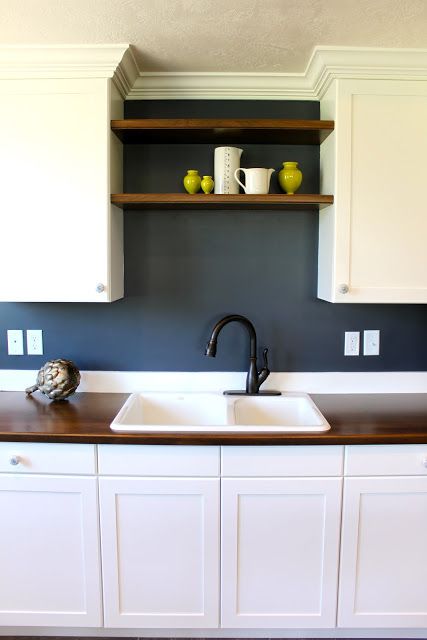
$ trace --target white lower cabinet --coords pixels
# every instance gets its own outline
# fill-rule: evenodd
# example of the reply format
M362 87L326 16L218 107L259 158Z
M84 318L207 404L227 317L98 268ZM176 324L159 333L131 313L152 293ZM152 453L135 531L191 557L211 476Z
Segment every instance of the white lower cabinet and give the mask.
M0 627L64 627L71 629L97 627L99 635L111 633L108 629L193 629L195 635L209 629L266 629L329 629L332 636L340 632L335 628L383 630L390 628L427 630L427 591L424 580L427 563L427 445L346 446L325 446L237 447L105 445L82 445L0 443Z
M97 513L97 477L64 475L29 474L27 469L57 466L66 461L65 449L70 445L18 445L13 447L8 443L0 443L0 470L16 467L17 473L0 473L0 626L42 626L99 627L102 623L98 518ZM76 445L79 449L71 469L65 464L64 472L76 473L91 466L94 474L94 446Z
M347 447L346 474L358 476L345 478L344 494L338 624L342 627L397 628L427 628L427 591L426 582L427 546L427 445L402 445L404 446Z
M219 624L219 477L100 477L101 540L104 588L105 626L118 628L217 628ZM160 446L148 457L142 448L138 457L138 447L121 448L127 456L131 475L139 471L140 475L164 472L171 449L165 446L164 455ZM175 456L182 457L182 464L174 471L179 473L179 467L189 475L202 473L200 461L203 457L203 446L201 450L201 459L197 459L197 447L176 447ZM114 463L108 459L111 451L101 451L100 467L114 472ZM212 457L218 457L218 448L212 447ZM209 473L209 459L203 471Z
M341 478L264 478L236 479L222 480L222 627L280 628L335 627L339 545Z

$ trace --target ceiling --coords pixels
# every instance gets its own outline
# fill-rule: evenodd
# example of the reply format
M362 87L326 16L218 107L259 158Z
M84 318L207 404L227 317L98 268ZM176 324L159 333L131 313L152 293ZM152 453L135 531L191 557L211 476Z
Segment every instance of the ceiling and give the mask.
M314 46L319 45L405 48L423 48L427 46L427 0L211 0L97 0L0 0L0 45L57 44L131 44L140 69L144 72L184 72L199 71L222 72L277 72L288 73L304 71Z

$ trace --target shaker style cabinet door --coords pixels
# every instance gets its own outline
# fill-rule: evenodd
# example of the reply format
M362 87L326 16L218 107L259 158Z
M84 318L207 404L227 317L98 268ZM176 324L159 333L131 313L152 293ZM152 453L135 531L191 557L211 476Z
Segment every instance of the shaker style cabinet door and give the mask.
M338 625L342 627L396 628L427 627L427 593L426 578L427 556L427 477L346 478L344 488L344 499Z
M219 615L219 479L209 478L124 478L111 477L100 479L101 536L103 566L105 627L164 628L217 627Z
M228 628L318 628L335 626L341 499L341 478L315 478L245 479L223 479L222 489L222 626Z
M99 544L97 509L97 478L79 477L23 475L3 474L0 478L0 625L5 626L44 626L97 627L102 625Z
M100 78L70 79L2 80L0 87L0 117L3 124L0 151L0 173L3 187L2 208L5 213L0 220L1 247L0 254L0 272L8 275L0 280L0 301L15 302L107 302L123 297L123 212L110 204L110 190L120 188L121 176L121 151L116 138L110 131L110 117L119 117L121 101L112 99L116 91L108 80Z
M334 193L334 204L321 210L319 216L319 278L318 297L332 302L349 303L427 303L427 277L425 239L427 232L427 218L425 214L425 154L427 146L427 83L419 81L337 79L333 81L321 102L321 117L336 120L336 129L321 146L321 193Z

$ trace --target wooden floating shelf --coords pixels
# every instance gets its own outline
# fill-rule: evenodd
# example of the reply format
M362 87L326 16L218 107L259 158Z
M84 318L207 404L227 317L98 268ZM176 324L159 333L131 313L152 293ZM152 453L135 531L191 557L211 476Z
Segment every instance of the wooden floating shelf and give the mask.
M332 195L306 194L296 194L292 195L278 194L255 195L245 194L234 195L222 194L205 194L201 193L193 195L181 193L151 193L133 194L111 194L111 203L126 210L156 209L171 210L197 210L202 213L206 210L268 210L272 211L283 210L318 210L333 203L334 199Z
M334 122L329 120L258 119L126 119L126 120L111 120L111 128L124 143L187 143L191 144L198 143L229 144L243 143L272 144L303 144L316 145L321 143L334 129Z

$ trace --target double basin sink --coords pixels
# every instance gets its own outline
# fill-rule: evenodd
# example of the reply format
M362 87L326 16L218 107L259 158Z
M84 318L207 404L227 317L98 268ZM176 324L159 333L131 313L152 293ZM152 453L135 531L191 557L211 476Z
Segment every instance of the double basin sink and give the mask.
M134 393L127 400L111 425L111 429L117 432L136 433L299 433L324 432L330 429L329 424L309 396L303 393L288 393L278 396L226 396L219 393Z

